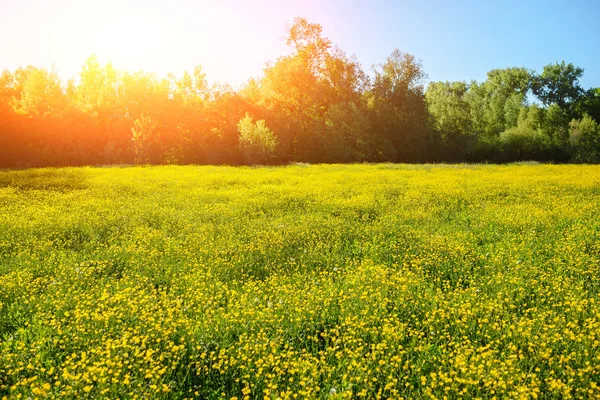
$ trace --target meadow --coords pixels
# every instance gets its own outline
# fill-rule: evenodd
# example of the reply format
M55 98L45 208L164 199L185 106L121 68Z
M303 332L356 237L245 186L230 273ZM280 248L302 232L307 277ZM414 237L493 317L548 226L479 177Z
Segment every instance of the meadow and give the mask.
M295 165L284 167L251 167L182 166L31 169L0 172L0 398L197 398L201 399L492 398L600 398L600 166L570 165Z

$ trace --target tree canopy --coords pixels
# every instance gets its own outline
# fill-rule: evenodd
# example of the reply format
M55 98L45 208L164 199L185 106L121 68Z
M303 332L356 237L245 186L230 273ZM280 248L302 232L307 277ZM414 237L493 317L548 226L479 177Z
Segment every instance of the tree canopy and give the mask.
M424 67L415 56L396 49L382 62L366 72L354 56L348 55L324 36L322 26L297 17L286 31L290 53L266 64L263 75L236 89L223 85L212 84L200 66L176 76L160 77L152 73L121 71L93 56L86 61L76 79L63 83L56 71L29 66L0 74L0 167L13 167L59 165L92 165L122 163L241 164L303 162L409 162L464 161L502 162L520 160L600 162L600 88L583 89L580 82L584 69L564 62L546 65L540 73L519 66L490 70L484 82L428 82Z

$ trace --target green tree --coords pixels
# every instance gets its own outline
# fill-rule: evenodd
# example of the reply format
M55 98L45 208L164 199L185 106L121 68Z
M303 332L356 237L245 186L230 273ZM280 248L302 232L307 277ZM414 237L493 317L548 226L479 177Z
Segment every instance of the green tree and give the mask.
M473 122L473 128L478 135L496 136L501 132L509 128L516 126L520 108L526 104L526 99L532 84L533 76L532 72L524 68L513 67L504 69L496 69L488 72L486 81L480 84L474 82L470 84L468 96Z
M457 81L459 82L434 82L430 83L425 94L433 126L439 141L438 146L438 151L443 158L457 161L462 160L469 150L474 141L473 121L471 117L471 112L470 105L467 94L470 86L465 82Z
M533 87L534 93L544 105L549 106L556 103L561 109L566 110L579 99L583 92L583 90L579 83L579 80L583 74L584 70L571 64L567 64L564 62L547 65L544 68L542 73L534 78Z
M578 116L582 116L586 114L593 118L595 121L600 123L600 88L591 88L584 93L580 98L576 106L576 109Z
M321 146L325 153L327 162L354 162L380 160L385 153L386 148L376 141L371 131L371 123L365 111L360 109L357 105L351 102L343 102L330 106L325 116L326 133L323 137L323 142Z
M368 95L368 102L375 128L394 149L395 155L391 161L414 161L423 159L428 145L428 116L424 94L424 81L426 77L421 64L413 55L395 49L383 64L376 67L374 73L374 81Z

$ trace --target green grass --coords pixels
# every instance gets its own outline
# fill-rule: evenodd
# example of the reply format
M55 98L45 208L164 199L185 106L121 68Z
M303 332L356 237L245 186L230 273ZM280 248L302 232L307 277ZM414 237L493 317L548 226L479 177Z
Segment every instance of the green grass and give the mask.
M180 167L68 168L0 172L0 397L121 398L444 398L600 398L600 166L514 165L510 166L384 165L300 165L274 168Z

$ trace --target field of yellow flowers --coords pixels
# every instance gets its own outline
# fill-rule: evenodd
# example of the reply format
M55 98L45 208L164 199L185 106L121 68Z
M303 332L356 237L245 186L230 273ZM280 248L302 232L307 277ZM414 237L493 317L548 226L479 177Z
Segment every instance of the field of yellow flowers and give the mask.
M300 165L256 168L178 166L42 169L0 172L0 398L198 398L202 399L491 398L600 398L600 166L512 165L508 166Z

